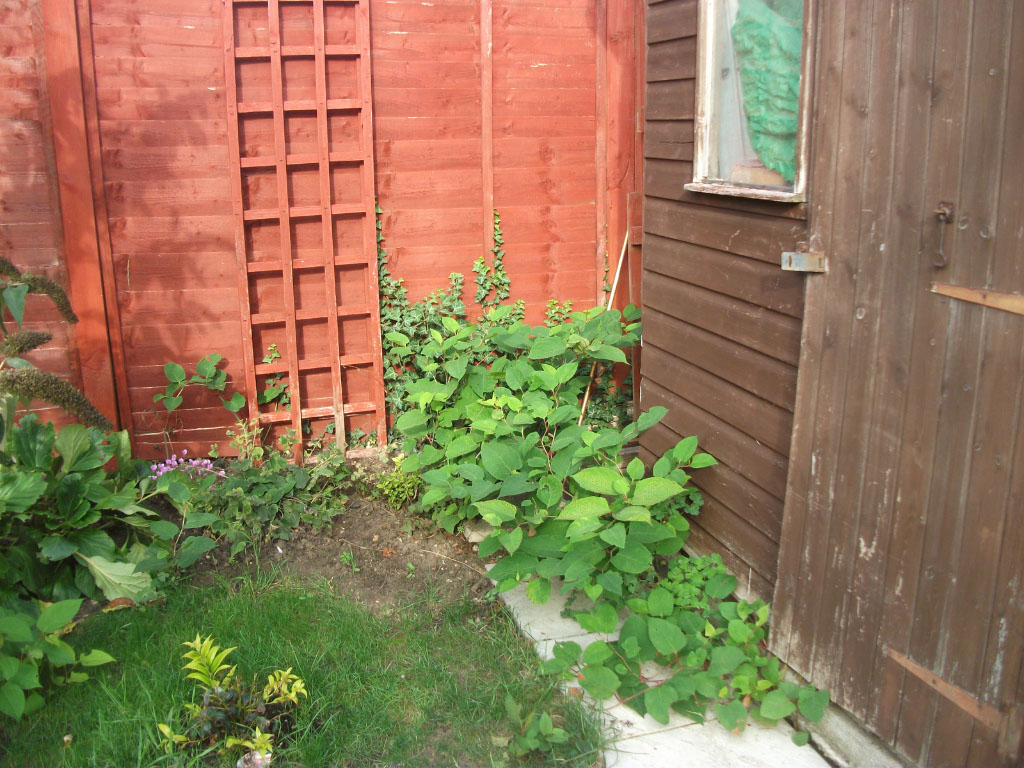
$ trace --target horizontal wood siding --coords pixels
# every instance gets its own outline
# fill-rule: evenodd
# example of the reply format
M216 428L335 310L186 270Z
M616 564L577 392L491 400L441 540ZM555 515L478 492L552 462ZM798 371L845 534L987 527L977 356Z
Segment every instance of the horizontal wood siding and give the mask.
M597 294L597 204L600 184L597 141L597 2L520 3L508 0L443 0L430 4L373 0L371 4L375 114L376 176L386 242L393 273L405 280L413 301L447 284L447 275L457 271L467 277L464 299L473 312L473 261L483 254L491 261L489 211L494 206L501 212L506 251L504 262L511 281L511 298L525 300L529 320L539 322L549 299L570 300L579 308L593 305ZM481 75L486 65L491 73L487 83Z
M0 186L0 255L12 261L20 270L47 276L67 287L60 223L59 199L49 110L41 13L38 0L8 0L0 13ZM49 332L52 340L27 356L39 368L68 377L77 385L81 386L74 346L74 326L66 325L48 297L29 295L26 305L24 329ZM62 423L68 420L61 409L36 402L32 407L42 418Z
M168 415L155 409L152 397L164 383L163 364L172 360L189 367L211 351L224 355L232 388L245 389L228 161L220 3L192 0L185 7L159 0L91 0L91 22L103 187L108 215L110 250L124 344L125 373L128 383L131 426L141 455L164 455L161 432ZM234 420L211 392L185 402L170 421L176 427L175 446L207 449L212 442L229 452L224 431Z
M685 435L698 434L702 446L718 458L720 466L695 473L695 481L707 501L695 524L691 545L696 552L719 551L750 594L769 598L775 581L799 355L804 277L779 269L781 251L794 249L805 233L805 207L689 193L682 188L692 177L697 15L697 0L667 0L647 5L643 274L644 324L641 406L667 406L668 417L641 439L642 456L650 461Z

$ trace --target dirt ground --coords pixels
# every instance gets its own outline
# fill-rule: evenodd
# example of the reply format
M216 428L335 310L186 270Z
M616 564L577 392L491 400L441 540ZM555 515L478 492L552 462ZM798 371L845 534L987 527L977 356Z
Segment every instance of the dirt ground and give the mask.
M438 592L438 600L448 602L469 595L481 598L491 587L481 560L461 535L451 536L426 520L388 509L382 502L353 493L341 515L337 516L329 527L316 531L301 529L294 532L291 540L268 544L270 560L282 563L284 571L300 577L326 579L337 593L351 596L372 609L396 604L403 595L422 591L429 586Z

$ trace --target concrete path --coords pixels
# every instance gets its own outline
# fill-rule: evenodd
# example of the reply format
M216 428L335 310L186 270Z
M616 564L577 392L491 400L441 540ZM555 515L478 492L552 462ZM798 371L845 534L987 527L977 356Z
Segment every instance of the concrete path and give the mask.
M784 721L773 729L750 723L742 735L734 735L712 719L701 726L673 712L667 726L613 701L603 702L605 724L612 743L605 756L607 768L826 768L830 764L810 746L798 747L791 741L792 727ZM552 589L552 596L546 605L537 606L526 597L524 585L501 595L520 628L534 643L540 658L551 659L554 643L569 639L584 647L593 641L614 639L610 636L584 632L574 620L559 616L565 602L558 589Z

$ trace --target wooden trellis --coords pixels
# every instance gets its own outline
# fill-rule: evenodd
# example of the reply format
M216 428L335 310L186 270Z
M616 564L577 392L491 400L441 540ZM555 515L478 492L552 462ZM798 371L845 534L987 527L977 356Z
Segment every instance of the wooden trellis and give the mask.
M319 436L333 419L338 444L344 447L346 432L357 425L368 433L376 429L379 444L386 441L376 254L368 0L228 0L224 15L225 65L235 235L249 411L264 425L289 425L297 436ZM270 378L287 376L289 403L258 401ZM261 363L272 344L281 358Z

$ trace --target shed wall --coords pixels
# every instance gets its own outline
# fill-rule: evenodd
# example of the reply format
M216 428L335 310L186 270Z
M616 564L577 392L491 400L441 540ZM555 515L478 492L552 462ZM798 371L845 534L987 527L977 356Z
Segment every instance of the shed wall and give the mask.
M693 480L703 493L706 503L694 526L691 545L696 551L718 551L752 594L769 598L776 576L799 353L804 277L780 271L780 253L794 249L805 234L805 207L686 192L682 186L692 180L697 18L697 0L649 1L646 18L646 94L644 150L643 263L644 326L641 406L663 405L670 411L665 420L642 437L642 456L650 461L684 436L696 434L721 465L698 473Z

